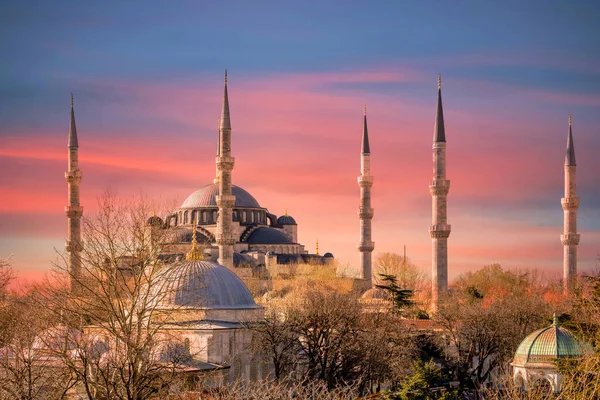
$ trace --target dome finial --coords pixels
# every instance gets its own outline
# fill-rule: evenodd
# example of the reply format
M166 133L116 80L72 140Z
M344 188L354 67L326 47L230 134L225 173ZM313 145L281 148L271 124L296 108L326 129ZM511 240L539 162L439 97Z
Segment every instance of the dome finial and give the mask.
M72 91L71 93L71 106L73 109L74 105L74 97Z
M366 104L364 104L363 109L365 117L366 115Z
M285 210L284 215L287 216L288 216L288 211L286 207Z
M437 82L438 86L438 89L441 89L441 74L438 74L438 84Z
M196 229L195 225L194 227L193 225L192 242L192 247L190 251L191 252L188 252L186 256L186 260L191 261L201 261L204 259L202 250L197 248Z
M319 242L317 237L316 244L316 254L318 257L319 253Z
M224 79L224 83L227 84L227 69L225 69Z
M572 123L572 116L570 112L568 116L568 122L570 126Z
M553 315L553 325L557 327L559 326L559 323L558 318L555 312Z

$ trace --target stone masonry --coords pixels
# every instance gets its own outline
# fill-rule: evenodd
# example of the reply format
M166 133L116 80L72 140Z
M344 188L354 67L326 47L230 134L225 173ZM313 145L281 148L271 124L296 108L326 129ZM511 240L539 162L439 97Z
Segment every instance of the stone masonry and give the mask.
M374 245L371 234L371 222L375 211L371 207L371 189L373 182L373 178L370 172L370 149L368 137L366 110L366 105L364 111L361 156L361 176L358 177L358 184L360 188L360 205L358 213L360 222L360 242L357 247L360 253L360 265L359 278L363 280L365 289L371 288L372 284L372 252L374 249Z
M436 118L434 129L433 150L433 179L429 187L432 198L432 224L430 227L430 235L432 239L432 300L431 307L433 312L438 310L440 298L444 296L447 291L448 285L448 270L447 241L452 227L447 222L447 197L450 186L450 181L446 179L446 143L441 92L441 79L438 75L438 92Z
M580 240L580 236L577 232L577 210L579 206L579 199L576 195L576 163L571 124L572 120L569 114L569 126L564 171L565 169L565 197L560 200L564 211L564 234L561 235L561 241L564 247L563 274L563 279L564 291L567 292L573 288L577 278L577 247Z
M234 159L231 155L231 129L227 85L227 72L225 72L224 89L224 97L220 122L219 151L216 160L218 174L219 194L216 198L216 202L218 207L217 232L216 242L217 242L219 249L218 263L229 268L234 268L234 263L233 256L236 239L232 231L233 219L233 207L235 203L235 197L232 193L232 178L231 174L234 166Z
M78 162L78 141L75 121L73 96L71 94L71 116L68 143L68 170L65 174L65 179L68 186L68 204L65 208L66 215L68 220L68 229L67 238L65 246L68 253L68 268L70 276L71 292L78 293L78 284L81 278L81 262L80 253L83 249L81 239L81 219L83 212L83 208L80 204L80 198L79 187L82 177Z

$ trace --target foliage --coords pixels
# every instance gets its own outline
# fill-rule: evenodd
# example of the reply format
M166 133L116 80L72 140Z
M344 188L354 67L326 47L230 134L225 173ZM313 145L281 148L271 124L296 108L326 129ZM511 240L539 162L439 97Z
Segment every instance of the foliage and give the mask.
M398 284L395 275L379 274L380 280L383 283L375 285L378 288L383 289L389 292L392 298L394 306L394 309L398 311L402 309L415 303L409 299L413 296L413 290L407 289L402 289Z
M403 382L399 391L393 392L388 392L383 395L381 399L390 400L427 400L442 399L447 400L459 398L456 392L447 388L442 386L447 380L443 375L441 369L432 361L424 362L420 360L415 362L412 367L413 373Z

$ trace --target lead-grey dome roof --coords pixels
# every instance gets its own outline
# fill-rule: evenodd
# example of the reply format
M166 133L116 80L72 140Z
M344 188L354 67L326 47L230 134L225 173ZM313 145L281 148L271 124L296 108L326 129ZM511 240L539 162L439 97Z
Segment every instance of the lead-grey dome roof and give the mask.
M237 275L229 269L215 262L209 261L186 260L172 267L162 278L166 280L164 288L165 297L161 302L164 307L171 308L186 307L208 309L240 309L259 308L249 290Z
M293 242L286 234L276 229L268 227L260 227L252 232L248 238L246 243L255 244L292 244Z
M219 186L216 184L209 184L190 194L180 207L183 208L217 207L216 201L216 197L219 193ZM238 186L232 185L232 193L235 197L235 201L234 208L261 208L256 199L249 193L240 187Z

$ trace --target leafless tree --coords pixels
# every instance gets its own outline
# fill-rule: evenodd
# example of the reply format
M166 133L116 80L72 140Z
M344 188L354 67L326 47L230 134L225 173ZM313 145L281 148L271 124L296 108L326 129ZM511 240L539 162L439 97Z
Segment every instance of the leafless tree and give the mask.
M460 380L463 388L479 388L497 373L501 375L508 373L508 365L521 341L528 333L547 324L550 309L539 295L522 291L523 286L513 286L512 292L504 293L503 297L490 296L491 300L486 297L490 293L470 284L463 289L458 290L448 297L441 306L436 316L436 320L443 330L440 343L447 356L454 363L456 378ZM510 278L518 280L518 276ZM490 281L485 283L491 287Z
M109 193L98 200L98 213L90 218L83 218L83 249L81 253L81 274L75 275L69 270L65 259L56 264L59 274L47 290L42 305L54 312L61 334L60 346L53 345L56 337L50 337L47 347L53 351L53 356L64 363L76 379L83 395L90 399L122 399L139 400L166 393L169 386L178 376L178 366L189 355L174 351L174 339L165 333L164 327L170 320L170 314L160 310L161 303L169 294L168 270L177 266L161 262L160 256L164 240L164 230L154 229L146 223L155 208L143 198L130 201L118 200ZM76 286L70 292L66 283L70 280Z
M69 371L60 363L56 363L40 346L39 336L51 325L50 315L40 308L34 298L38 294L34 291L20 296L11 296L4 308L1 317L2 329L0 335L0 339L3 344L0 350L0 399L40 400L63 399L74 383Z

